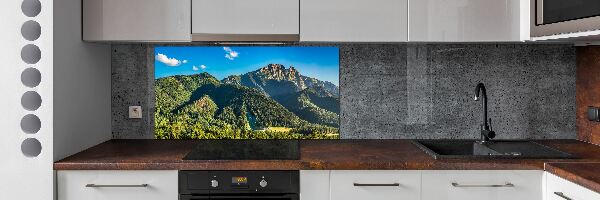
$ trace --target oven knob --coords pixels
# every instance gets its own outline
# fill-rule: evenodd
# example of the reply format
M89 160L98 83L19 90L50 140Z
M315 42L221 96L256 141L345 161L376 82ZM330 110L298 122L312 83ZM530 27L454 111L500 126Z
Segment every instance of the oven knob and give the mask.
M210 184L211 182L211 187L215 188L218 187L219 184L218 181L213 179L214 180L211 180Z
M267 181L263 179L263 181L262 179L259 183L260 186L264 188L265 187L268 185Z

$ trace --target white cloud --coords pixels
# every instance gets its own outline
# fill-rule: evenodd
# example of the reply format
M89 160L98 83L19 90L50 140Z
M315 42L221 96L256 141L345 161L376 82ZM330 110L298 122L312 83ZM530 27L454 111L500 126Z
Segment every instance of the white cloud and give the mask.
M233 50L229 47L223 47L224 51L226 52L225 57L230 60L233 60L239 56L239 53Z
M195 71L197 71L201 69L203 70L207 68L206 67L205 65L200 65L199 67L194 65L193 67L192 65L192 70Z
M178 66L182 64L187 63L187 60L182 61L178 60L175 58L170 58L164 54L158 53L155 57L156 60L163 63L168 66Z

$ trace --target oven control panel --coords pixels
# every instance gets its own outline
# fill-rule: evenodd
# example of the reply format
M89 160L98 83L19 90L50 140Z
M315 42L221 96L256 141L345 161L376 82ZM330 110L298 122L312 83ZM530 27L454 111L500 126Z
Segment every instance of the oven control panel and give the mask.
M180 194L222 194L245 193L295 193L299 192L299 171L197 171L194 170L190 171L179 171L179 190Z
M235 177L231 177L231 187L238 188L247 188L249 187L248 182L248 177L246 176L233 176Z

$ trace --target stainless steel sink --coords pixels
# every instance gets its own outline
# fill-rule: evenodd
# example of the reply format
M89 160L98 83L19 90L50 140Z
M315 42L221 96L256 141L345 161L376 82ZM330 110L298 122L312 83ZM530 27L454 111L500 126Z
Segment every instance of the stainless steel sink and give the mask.
M573 159L577 157L565 152L557 150L552 148L535 142L518 140L513 141L505 140L501 140L483 143L480 143L474 140L414 140L411 142L436 159L445 158L506 158L551 159Z

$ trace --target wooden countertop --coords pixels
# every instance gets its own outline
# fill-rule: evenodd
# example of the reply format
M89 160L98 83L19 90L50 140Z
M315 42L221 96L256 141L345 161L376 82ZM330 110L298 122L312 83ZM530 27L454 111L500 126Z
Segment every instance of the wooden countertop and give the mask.
M597 192L600 192L600 174L596 172L600 167L600 146L575 140L537 140L537 142L572 154L582 159L444 159L436 160L415 146L408 140L306 140L300 141L300 160L207 160L199 161L181 160L185 155L194 148L198 141L192 140L111 140L103 143L54 163L54 170L321 170L449 170L545 170Z
M553 162L600 162L600 146L574 140L542 140L536 142L573 154L582 158L574 160L556 159L450 159L436 160L406 140L303 140L300 144L301 160L208 160L194 161L182 159L195 145L199 141L189 140L110 140L57 162L53 165L55 170L305 170L309 169L348 170L362 170L375 169L390 170L394 169L413 170L494 170L511 169L540 170L544 169L544 163Z

